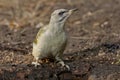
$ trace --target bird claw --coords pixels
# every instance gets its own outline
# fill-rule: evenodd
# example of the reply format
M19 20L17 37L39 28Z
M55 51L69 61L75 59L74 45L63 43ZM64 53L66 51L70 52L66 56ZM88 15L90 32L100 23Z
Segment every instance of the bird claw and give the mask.
M37 62L32 62L33 66L34 64L36 68L38 66L41 65Z
M59 62L62 66L63 67L67 68L69 71L70 69L71 68L62 61Z
M70 69L70 67L69 66L65 64L63 67L66 67L69 71Z

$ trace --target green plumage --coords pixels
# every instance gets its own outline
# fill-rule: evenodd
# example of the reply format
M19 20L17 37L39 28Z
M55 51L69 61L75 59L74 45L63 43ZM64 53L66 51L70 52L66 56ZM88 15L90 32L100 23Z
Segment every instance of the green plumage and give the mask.
M34 43L33 46L33 51L32 53L34 57L36 60L36 62L31 63L36 65L35 66L39 65L38 60L41 59L48 57L49 58L53 58L57 61L63 66L64 66L69 69L70 69L68 65L66 65L62 59L62 55L65 49L67 42L67 38L66 31L64 29L64 25L66 21L71 14L75 9L68 10L64 9L57 9L59 10L55 10L51 15L51 18L49 24L46 26L40 29L33 43Z
M45 27L44 27L42 28L38 31L38 32L36 37L33 42L33 43L37 44L38 40L37 40L39 36L40 38L41 34L43 34L45 31Z

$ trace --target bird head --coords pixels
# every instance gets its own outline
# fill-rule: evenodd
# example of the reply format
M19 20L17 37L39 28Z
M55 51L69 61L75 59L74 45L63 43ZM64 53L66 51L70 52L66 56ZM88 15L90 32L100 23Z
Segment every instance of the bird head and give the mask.
M69 9L71 10L63 9L57 9L59 10L55 10L51 15L51 17L50 22L55 23L64 23L73 12L77 10L78 9Z

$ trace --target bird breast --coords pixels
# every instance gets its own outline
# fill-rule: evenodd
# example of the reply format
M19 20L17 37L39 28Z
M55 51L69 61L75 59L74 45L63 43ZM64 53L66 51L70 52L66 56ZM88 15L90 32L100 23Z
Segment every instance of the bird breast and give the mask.
M66 35L64 31L60 32L58 32L46 31L44 35L40 35L42 36L38 39L38 43L39 47L41 53L45 55L42 56L48 57L46 56L52 55L53 56L57 54L61 49L62 49L63 45L64 47L67 39Z

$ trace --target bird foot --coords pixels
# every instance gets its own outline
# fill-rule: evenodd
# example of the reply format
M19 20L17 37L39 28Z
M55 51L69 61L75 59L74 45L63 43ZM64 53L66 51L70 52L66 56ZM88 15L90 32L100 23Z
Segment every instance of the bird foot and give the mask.
M65 64L63 67L66 67L69 71L70 69L70 67L69 66Z
M71 68L62 61L58 62L63 66L61 67L66 67L69 71L70 69Z
M41 65L37 62L32 62L33 66L34 64L36 68L38 66Z

